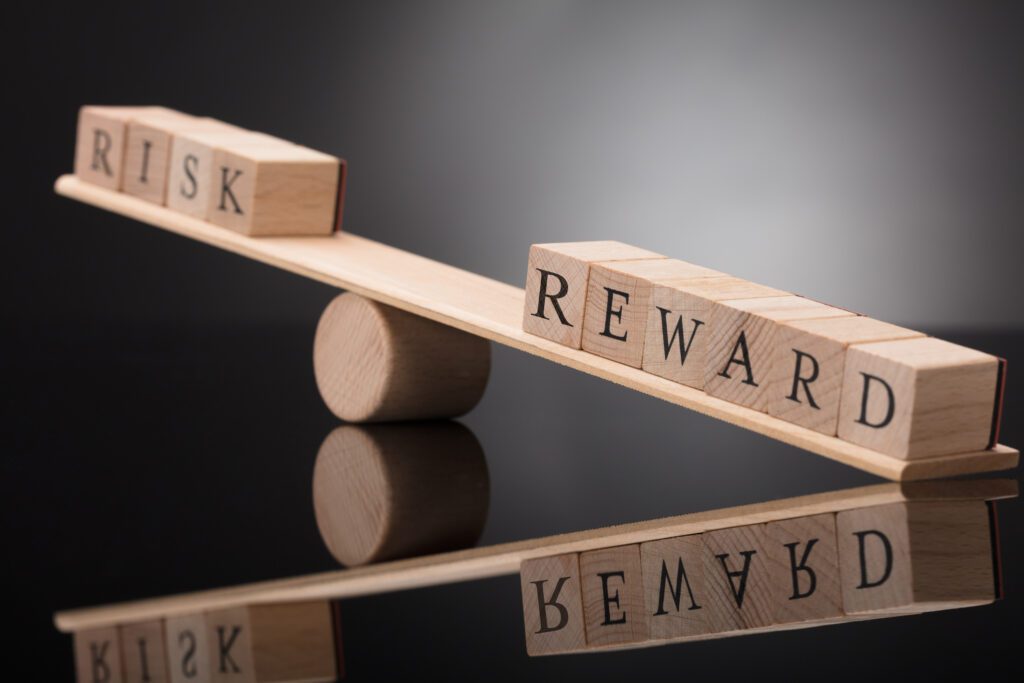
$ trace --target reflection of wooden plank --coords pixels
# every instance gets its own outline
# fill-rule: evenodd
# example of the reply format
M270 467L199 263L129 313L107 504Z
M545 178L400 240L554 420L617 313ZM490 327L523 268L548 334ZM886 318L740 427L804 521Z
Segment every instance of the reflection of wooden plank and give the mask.
M714 397L643 371L524 332L522 326L524 290L350 234L340 233L327 237L277 238L250 238L127 195L84 183L72 176L63 176L56 182L57 193L358 294L642 392L889 479L898 480L921 479L1014 468L1018 463L1019 451L1003 446L979 452L903 461Z
M992 500L1017 496L1017 481L1006 479L889 483L647 521L391 562L357 568L109 606L61 612L54 617L58 628L67 632L245 605L331 599L365 595L518 573L522 561L539 558L674 537L737 526L913 500Z

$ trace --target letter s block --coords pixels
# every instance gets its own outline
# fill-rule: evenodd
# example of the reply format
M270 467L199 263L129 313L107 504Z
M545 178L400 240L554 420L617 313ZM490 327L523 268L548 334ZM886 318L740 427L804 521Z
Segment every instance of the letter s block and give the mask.
M122 668L118 631L115 627L88 630L74 633L74 642L76 677L78 683L123 683Z
M647 640L649 636L649 616L646 612L643 588L642 569L639 544L628 545L585 552L580 554L580 572L587 643L589 647L635 643Z
M839 413L838 437L903 460L982 450L995 441L995 416L998 409L997 393L1002 371L999 358L934 338L927 337L854 345L847 351Z
M995 592L989 509L985 501L965 501L941 502L917 501L850 510L837 514L837 532L844 613L848 615L892 613L911 613L984 604L994 600Z
M74 173L81 180L120 192L123 186L123 173L128 124L133 116L158 113L174 113L161 107L99 106L88 105L81 107L79 112L74 167Z
M164 622L169 676L172 683L210 683L211 679L210 654L205 619L202 614L168 617Z
M585 306L591 264L599 262L638 259L663 259L662 255L615 241L580 242L537 244L531 246L525 288L525 301L523 321L523 330L575 349L581 348Z
M527 652L531 656L569 652L586 649L585 628L582 607L578 553L522 561L520 572Z

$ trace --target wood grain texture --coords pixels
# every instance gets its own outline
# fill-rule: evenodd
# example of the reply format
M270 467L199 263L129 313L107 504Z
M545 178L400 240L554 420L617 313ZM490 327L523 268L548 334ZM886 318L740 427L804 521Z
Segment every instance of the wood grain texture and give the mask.
M765 524L765 547L771 580L774 606L773 623L780 624L841 617L843 613L838 561L835 514L828 513Z
M524 561L521 566L520 575L527 652L531 656L569 652L583 649L587 646L582 603L578 552Z
M702 535L707 617L710 630L717 633L774 625L773 594L763 524L751 524L707 532Z
M125 153L128 123L134 116L159 113L169 114L172 110L154 106L101 106L87 105L80 108L78 120L74 165L75 175L83 181L114 190L121 190L123 186Z
M784 421L645 372L571 348L523 330L524 290L347 233L325 237L253 239L134 198L84 183L69 175L57 180L56 192L78 200L360 295L604 379L884 477L897 480L919 479L1013 468L1019 461L1019 451L1006 447L907 462Z
M166 647L166 639L163 620L156 619L124 625L119 628L124 679L125 683L165 683L170 680Z
M187 130L191 127L201 126L203 120L178 112L162 112L134 116L127 122L123 172L122 190L126 193L160 205L165 203L171 144L175 132Z
M579 561L583 612L588 646L598 646L647 641L649 634L649 623L644 602L642 571L639 544L631 544L581 553Z
M710 629L707 618L706 599L703 559L703 543L700 535L691 535L644 543L640 545L646 613L649 619L650 639L663 639L691 636L707 633Z
M890 483L647 521L397 561L363 567L99 607L56 613L54 622L61 631L72 631L245 605L344 598L518 573L522 561L695 534L712 530L912 500L990 500L1017 496L1017 481L1005 479Z

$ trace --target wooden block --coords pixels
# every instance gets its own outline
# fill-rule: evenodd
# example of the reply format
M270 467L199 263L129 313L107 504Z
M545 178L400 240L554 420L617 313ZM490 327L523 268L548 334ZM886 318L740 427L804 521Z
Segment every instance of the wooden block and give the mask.
M703 544L700 534L641 543L642 584L644 589L646 613L649 619L649 637L656 640L705 634L710 630L706 618L703 555Z
M851 344L909 338L924 337L922 333L862 316L787 321L778 325L767 391L768 414L831 436L836 436L839 407L846 353Z
M75 632L73 636L75 656L76 680L80 683L119 683L123 680L120 645L116 626Z
M655 283L652 289L643 355L642 370L688 386L703 390L705 366L707 361L708 327L713 302L738 299L785 296L786 292L733 277L714 277L703 279L672 280Z
M649 623L644 602L639 544L628 545L580 553L580 572L587 644L591 647L645 641L649 634Z
M720 301L713 303L708 333L708 354L705 369L705 390L708 394L763 412L767 411L767 390L776 336L780 323L793 320L853 316L853 313L794 295Z
M164 625L161 619L124 625L120 627L120 643L123 662L123 677L125 683L164 683L170 680L169 676Z
M835 514L828 513L773 522L765 525L765 548L768 560L773 599L772 622L779 624L838 618L843 616L836 536Z
M929 502L898 503L846 511L837 514L837 531L844 611L849 615L879 613L911 613L986 604L995 598L989 510L985 501Z
M205 614L211 661L211 681L237 681L247 683L260 683L274 681L295 681L312 682L336 680L337 672L334 630L330 602L313 602L258 605L221 610Z
M165 620L165 644L170 682L175 683L211 683L211 665L209 642L204 614L194 614L193 615L170 617Z
M575 349L581 348L585 306L590 268L592 263L620 260L645 259L660 259L664 257L656 253L614 241L580 242L537 244L531 246L526 280L523 330Z
M764 546L764 525L756 524L713 531L702 534L706 605L706 617L710 631L716 633L768 626L773 623L773 595L769 565Z
M531 656L568 652L585 649L586 641L582 604L578 552L562 555L524 561L521 565L520 573L527 652Z
M996 357L934 338L919 338L854 345L847 350L839 412L838 435L841 439L902 459L911 459L981 450L993 439L996 392L1000 368Z
M133 116L160 113L168 114L172 111L161 107L134 107L85 105L79 111L75 153L74 172L77 177L87 182L118 191L122 190L127 125Z
M652 288L655 283L667 280L689 280L705 278L724 277L723 273L675 259L665 258L607 262L592 264L587 289L582 341L582 350L638 368L642 365Z

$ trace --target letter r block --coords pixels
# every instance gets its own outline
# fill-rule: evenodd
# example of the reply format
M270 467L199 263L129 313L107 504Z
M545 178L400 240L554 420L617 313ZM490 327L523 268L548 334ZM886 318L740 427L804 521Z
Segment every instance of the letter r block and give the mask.
M123 186L123 172L128 123L134 116L158 113L171 114L171 110L159 107L82 106L79 112L74 167L74 173L81 180L120 192Z
M706 634L708 629L703 560L703 544L700 534L647 542L640 545L646 613L649 619L650 638L654 640L681 638Z
M122 666L118 632L116 626L75 632L73 638L74 644L76 676L78 683L123 683Z
M161 619L124 625L119 628L120 634L121 651L123 660L123 683L167 683L169 679L164 623Z
M164 621L165 639L169 676L171 683L211 683L210 655L204 615L198 614L181 616L169 617Z
M586 649L585 629L582 608L578 553L522 561L520 572L527 652L531 656L569 652Z
M637 259L660 259L664 257L656 253L614 241L581 242L536 244L531 246L525 288L525 300L523 322L524 331L575 349L581 348L586 297L591 264L598 262Z
M838 437L903 460L983 450L995 441L995 414L998 409L997 395L1002 369L999 358L934 338L925 337L854 345L847 351L839 412Z
M913 501L846 511L837 514L837 535L844 611L847 615L912 613L985 604L994 600L995 593L989 507L984 501Z
M776 625L841 618L843 614L837 548L835 513L815 515L766 523L764 540L772 585L773 601L773 621Z
M639 544L628 545L585 552L580 554L580 572L587 643L590 647L635 643L647 640L649 636L649 616L646 612L643 588L642 570Z

